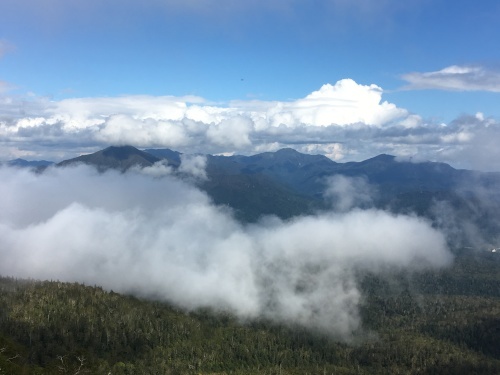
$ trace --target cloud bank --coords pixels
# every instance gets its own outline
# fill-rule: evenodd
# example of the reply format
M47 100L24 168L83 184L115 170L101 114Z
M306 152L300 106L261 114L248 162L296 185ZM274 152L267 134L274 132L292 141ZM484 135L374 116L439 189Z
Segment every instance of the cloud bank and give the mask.
M0 274L21 277L75 281L101 285L109 289L162 299L186 309L205 307L234 312L243 319L261 317L322 330L347 340L360 325L358 309L362 297L353 273L360 270L379 272L389 269L446 266L451 260L443 235L421 219L374 210L356 210L297 218L289 223L270 218L258 224L247 226L241 225L224 209L213 205L207 196L191 185L167 174L162 178L132 172L121 174L111 171L100 175L89 167L79 166L71 168L54 168L39 176L25 170L0 168L0 197L2 209L0 213Z
M184 153L235 154L251 154L291 147L301 152L323 154L337 161L363 160L381 153L388 153L401 157L448 162L458 168L472 168L490 171L500 171L500 152L496 144L481 141L496 139L500 123L479 113L474 116L463 116L448 124L429 122L383 99L383 90L375 85L362 85L348 78L333 84L326 84L303 98L287 101L235 101L224 104L210 102L203 98L194 96L175 97L171 96L132 96L101 98L79 98L54 101L39 97L27 98L0 96L0 160L14 159L18 157L43 159L57 161L96 151L110 145L132 145L139 148L170 148Z

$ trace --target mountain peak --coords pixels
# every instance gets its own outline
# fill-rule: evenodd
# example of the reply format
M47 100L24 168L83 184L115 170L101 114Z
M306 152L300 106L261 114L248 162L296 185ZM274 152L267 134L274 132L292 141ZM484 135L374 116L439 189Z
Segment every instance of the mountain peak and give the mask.
M166 160L167 161L169 165L176 167L180 166L181 160L181 153L176 151L171 150L167 148L162 148L164 149L146 149L143 151L154 156L160 159Z
M333 162L332 160L323 155L304 154L292 148L283 148L274 152L267 152L247 157L251 160L258 159L263 159L271 161L275 163L278 162L290 162L294 164L302 165L312 163L310 162L315 162L327 160L329 162Z
M284 155L304 155L302 154L296 150L292 148L283 148L276 151L275 154Z
M381 154L366 160L364 162L376 161L381 162L391 162L395 161L396 157L392 155L386 154Z
M139 166L143 167L150 166L160 160L160 159L146 152L140 150L132 146L110 146L103 150L90 154L81 156L61 162L57 166L64 166L78 163L82 163L95 166L102 171L113 168L125 171L133 166Z
M101 151L103 156L110 157L120 159L125 159L135 154L142 154L143 152L132 146L127 145L123 146L112 146L108 147Z

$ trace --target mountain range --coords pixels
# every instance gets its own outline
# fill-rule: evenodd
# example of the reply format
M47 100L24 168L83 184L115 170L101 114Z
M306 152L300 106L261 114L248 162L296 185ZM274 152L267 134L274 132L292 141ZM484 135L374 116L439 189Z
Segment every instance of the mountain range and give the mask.
M275 215L283 219L333 208L332 201L326 198L324 192L330 185L332 176L342 176L355 179L355 184L369 189L370 201L354 202L355 206L362 203L365 207L372 207L389 210L395 213L415 213L437 222L441 220L435 206L445 204L456 216L456 220L465 220L474 224L483 235L493 236L500 231L500 195L497 191L500 186L500 173L487 173L469 170L456 169L445 163L431 162L414 162L410 160L400 160L394 156L382 154L360 162L338 163L322 155L303 154L292 149L286 148L273 152L267 152L249 156L236 155L232 156L205 155L207 179L198 181L197 185L209 194L214 203L231 207L238 219L248 222L258 221L263 215ZM149 167L160 161L177 171L182 163L182 153L167 149L150 149L140 150L131 146L112 146L97 152L62 161L55 166L61 167L82 163L94 166L101 172L113 168L124 173L132 167ZM36 162L26 163L11 161L10 165L44 168L50 162Z
M8 166L15 167L29 168L33 168L37 169L38 168L42 169L51 165L55 163L54 162L45 160L41 160L29 161L21 158L17 158L3 163L0 163L0 165L4 164Z
M500 329L499 253L469 250L465 241L459 245L451 248L455 255L454 263L446 268L413 270L386 269L384 273L357 272L355 277L364 300L358 311L362 329L354 341L345 343L318 331L262 318L244 322L228 313L202 309L187 312L168 303L143 299L73 282L22 280L0 275L0 374L112 373L117 374L301 374L310 373L375 374L500 374L500 352L498 344ZM362 190L373 199L354 200L354 206L381 209L425 217L437 228L457 222L464 224L453 233L466 241L470 232L459 229L474 227L480 237L494 239L500 229L500 174L455 169L444 163L402 161L391 155L382 155L360 162L337 163L321 155L305 155L290 148L251 156L224 156L206 155L206 179L190 180L207 193L215 203L232 207L235 217L245 222L255 221L267 214L287 219L324 210L338 210L324 191L333 188L356 197L356 190ZM80 163L91 165L101 172L111 169L126 173L161 162L170 166L173 174L185 178L182 166L188 156L168 149L139 150L130 146L110 147L92 154L63 161L50 168L68 167ZM33 168L43 174L43 166L21 162L11 165Z

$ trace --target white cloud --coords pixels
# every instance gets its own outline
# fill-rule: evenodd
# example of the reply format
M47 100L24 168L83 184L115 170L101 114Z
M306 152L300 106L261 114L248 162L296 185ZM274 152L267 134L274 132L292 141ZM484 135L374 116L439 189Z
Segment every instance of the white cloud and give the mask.
M402 79L409 83L404 89L412 90L431 89L461 91L481 91L500 92L500 72L486 69L480 66L463 66L453 65L438 71L430 72L413 72L402 75Z
M57 118L60 117L67 122L71 122L76 126L86 126L104 123L105 118L117 114L128 115L141 120L147 119L162 120L180 120L186 117L186 111L189 104L200 104L204 102L202 98L194 96L175 97L169 96L124 96L122 97L107 97L85 98L67 99L52 103L47 109L47 113Z
M101 174L88 167L81 166L73 168L54 168L39 176L25 170L0 168L0 258L0 275L83 282L102 285L109 289L163 299L187 309L208 306L216 309L229 310L245 318L261 317L303 325L347 339L359 325L358 307L361 297L354 274L356 270L367 270L378 273L390 268L438 267L447 265L451 260L443 235L421 219L373 210L356 210L340 214L326 213L285 222L275 219L249 226L240 225L226 211L211 204L207 196L190 185L171 176L156 178L136 173L121 174L111 171Z
M372 197L374 193L366 180L366 179L360 177L352 178L341 175L335 175L328 178L324 195L332 203L332 207L337 211L344 212L351 210L355 207L363 207L372 203Z
M360 122L380 126L408 115L407 111L385 101L381 103L382 89L375 85L361 85L350 79L343 79L334 85L326 84L303 99L287 102L232 101L229 107L204 105L204 99L197 97L171 97L133 96L125 97L68 99L53 103L45 110L52 118L57 119L76 127L86 127L94 125L103 124L108 117L116 114L127 115L142 120L146 119L179 121L185 119L193 120L198 122L219 124L228 119L240 116L250 116L257 126L269 127L282 125L293 126L304 124L314 126L347 125Z
M252 130L253 124L249 118L245 117L236 117L224 120L217 124L210 126L207 131L207 136L208 140L218 145L227 146L235 148L240 148L251 145L249 135Z
M447 136L449 137L444 136L444 143L452 142L454 147L443 147L440 153L442 158L447 162L459 161L459 166L463 168L476 169L490 171L500 171L500 151L497 140L500 139L500 122L481 116L475 116L463 116L451 123L449 127L455 130Z
M109 145L129 144L138 147L166 147L188 154L196 153L225 154L251 154L290 146L302 152L324 154L336 161L363 160L381 153L424 160L437 160L451 162L454 166L479 168L483 170L500 170L500 163L488 157L497 151L476 144L476 140L493 139L498 122L483 114L478 114L464 122L460 119L449 124L427 122L420 117L381 99L384 91L375 85L361 85L347 78L332 85L328 84L301 99L286 101L234 101L225 105L210 103L200 97L136 96L104 98L84 98L53 101L40 97L27 98L0 96L0 159L11 159L23 154L56 161L95 151ZM463 151L475 147L476 156L469 159ZM471 160L485 161L479 164Z
M408 116L407 111L381 99L382 89L375 85L360 85L348 78L333 85L328 84L301 99L285 102L233 101L227 106L209 104L202 98L192 96L178 97L129 96L104 98L79 98L54 101L36 97L29 100L17 98L5 99L0 105L3 115L0 119L0 142L9 143L9 148L18 143L20 148L28 148L35 143L67 143L100 147L104 144L129 144L139 147L164 147L199 152L222 153L232 152L245 153L279 147L294 138L313 135L318 139L322 139L321 128L344 127L355 127L362 123L372 126L381 127ZM337 159L349 151L341 151L338 142L332 141L327 153Z
M325 144L311 144L297 147L297 151L309 154L319 154L324 155L331 159L335 161L342 160L346 155L346 151L343 145L339 143L329 143Z
M274 126L284 124L288 126L302 124L321 126L338 125L343 126L358 123L381 126L399 118L403 118L409 115L407 111L385 101L381 103L383 90L375 85L361 85L350 79L339 80L335 85L327 84L323 85L320 89L308 95L304 98L289 102L252 102L246 103L234 102L235 106L241 106L252 113L254 121L258 123L262 119Z
M178 169L179 173L187 175L199 180L207 180L206 168L207 164L207 157L203 155L194 155L180 154L181 163Z
M119 145L139 145L142 147L159 146L168 147L181 147L189 143L189 137L184 128L182 123L175 121L159 121L152 119L135 119L129 116L123 115L114 115L104 122L95 133L95 139L105 143Z
M136 173L140 173L154 177L163 177L174 174L174 171L172 167L168 165L168 162L164 160L161 160L148 167L133 166L130 170Z

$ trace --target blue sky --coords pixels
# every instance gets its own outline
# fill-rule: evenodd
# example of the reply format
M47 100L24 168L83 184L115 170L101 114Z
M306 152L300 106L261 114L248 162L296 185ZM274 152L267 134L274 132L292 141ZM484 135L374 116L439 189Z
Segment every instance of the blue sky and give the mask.
M44 129L55 124L55 107L63 107L67 99L118 98L138 96L183 98L195 96L207 106L236 108L239 117L251 101L260 101L259 110L253 105L253 115L277 101L289 105L306 97L326 84L335 86L338 81L349 78L362 87L377 85L381 90L380 103L386 101L407 112L405 116L417 115L421 128L435 127L439 133L441 124L451 125L467 116L483 124L468 124L469 139L479 139L473 129L496 127L500 113L500 26L500 5L499 1L397 0L267 0L242 1L232 0L110 0L105 2L96 0L4 0L0 5L0 94L3 99L3 147L2 158L17 155L59 157L116 142L116 137L98 142L89 138L80 143L61 136L59 144L53 127L49 138L30 138L26 135L41 124L24 126L28 119L45 117ZM359 149L359 144L350 146L347 137L329 128L346 151L337 160L360 158L384 151L405 156L414 153L426 158L453 162L455 157L441 147L398 150L393 139L376 149ZM206 143L196 148L203 152L256 152L288 145L281 139L267 139L265 144L255 141L264 137L252 114L252 129L245 147L227 147L230 142ZM149 141L136 146L164 146L182 148L180 143ZM330 154L308 140L300 150ZM100 112L93 115L109 118L122 112L114 106L112 112ZM73 128L84 129L84 122L73 124L83 115L71 113ZM391 125L385 122L376 123L377 129L388 130L397 116L389 116ZM23 135L23 143L11 133L14 125ZM132 118L146 121L146 117L128 113ZM455 135L463 140L464 129L460 128ZM25 119L7 113L25 113ZM457 165L469 166L464 161L457 159ZM319 126L313 120L301 124ZM194 148L193 143L185 142L184 147ZM219 125L212 117L207 124ZM60 131L68 133L68 123Z

